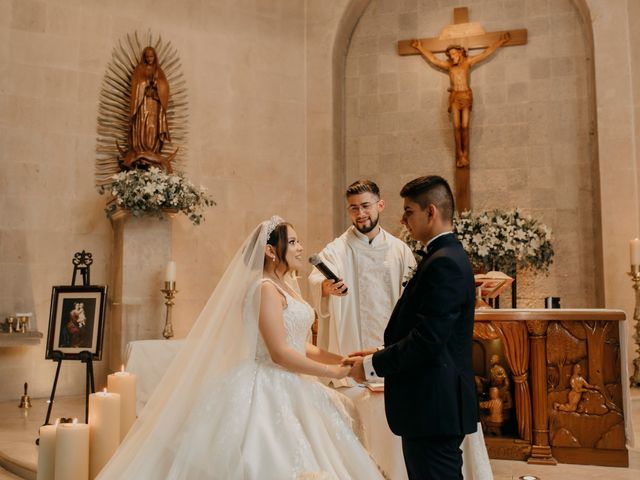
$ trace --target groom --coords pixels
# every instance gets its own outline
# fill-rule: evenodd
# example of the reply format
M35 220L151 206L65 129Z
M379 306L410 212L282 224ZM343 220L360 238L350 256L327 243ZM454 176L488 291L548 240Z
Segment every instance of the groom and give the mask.
M404 200L403 223L413 238L427 245L425 254L395 307L384 334L385 349L359 352L345 362L352 364L351 376L359 381L385 377L385 407L387 420L392 431L402 437L403 452L409 479L462 479L462 454L460 446L465 434L477 431L478 413L472 366L472 339L475 299L473 274L467 255L452 231L454 201L448 182L438 175L418 178L406 184L400 193Z

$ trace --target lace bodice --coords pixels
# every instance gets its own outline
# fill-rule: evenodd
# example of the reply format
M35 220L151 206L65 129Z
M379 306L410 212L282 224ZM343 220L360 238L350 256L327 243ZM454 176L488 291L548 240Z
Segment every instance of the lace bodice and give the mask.
M287 305L283 310L283 317L287 343L297 351L303 354L305 353L305 345L314 317L313 309L305 302L293 296L269 279L263 279L262 282L268 282L274 285L285 297ZM260 361L273 363L262 338L260 335L258 342L256 353L256 359Z

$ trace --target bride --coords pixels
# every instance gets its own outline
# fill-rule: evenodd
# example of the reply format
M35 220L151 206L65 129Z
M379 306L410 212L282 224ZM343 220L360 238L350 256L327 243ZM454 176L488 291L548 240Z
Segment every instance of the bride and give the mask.
M186 341L127 437L97 478L101 480L114 479L305 479L382 479L376 465L356 436L349 405L343 396L321 384L315 377L344 378L350 367L341 366L342 358L305 342L314 317L313 310L285 280L287 274L302 267L302 247L292 226L276 216L262 223L253 231L235 256L194 325Z

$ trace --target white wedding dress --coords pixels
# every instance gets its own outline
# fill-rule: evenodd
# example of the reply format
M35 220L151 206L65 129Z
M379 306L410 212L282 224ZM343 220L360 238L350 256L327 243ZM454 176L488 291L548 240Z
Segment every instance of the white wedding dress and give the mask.
M190 440L182 443L166 478L202 479L206 478L283 480L288 479L372 479L381 478L376 465L354 432L353 418L349 412L350 404L341 395L325 386L314 377L299 374L286 370L273 362L260 336L256 351L256 361L245 364L214 385L210 385L210 395L205 394L194 408L183 435ZM287 307L282 311L288 345L304 355L306 339L314 317L311 307L276 286L286 299ZM210 474L206 476L186 475L191 463L200 464L201 460L192 463L191 454L194 444L210 445L210 452L220 459L209 463ZM224 453L229 433L245 429L241 444L240 463L235 470L229 471L228 459ZM210 402L226 402L223 418L212 418L206 415ZM246 411L238 411L238 405L246 405ZM250 402L241 401L250 395ZM215 472L226 472L222 476Z
M354 432L353 418L348 410L353 407L343 396L322 384L314 377L293 373L273 363L261 337L258 341L255 372L248 373L256 377L249 414L249 425L244 442L245 473L247 478L280 479L316 478L321 479L375 479L381 477L375 464ZM276 286L286 299L287 307L283 313L288 345L304 355L306 340L314 318L313 310L307 303L299 300Z
M257 320L262 282L271 280L262 279L266 221L237 255L194 326L186 342L121 446L98 476L99 480L144 480L148 479L195 480L215 479L226 480L304 480L383 479L377 466L355 433L351 401L322 384L317 378L288 371L273 362L257 329ZM312 308L305 302L280 289L286 300L283 316L287 343L302 355L314 316ZM247 279L252 280L252 285L246 286Z

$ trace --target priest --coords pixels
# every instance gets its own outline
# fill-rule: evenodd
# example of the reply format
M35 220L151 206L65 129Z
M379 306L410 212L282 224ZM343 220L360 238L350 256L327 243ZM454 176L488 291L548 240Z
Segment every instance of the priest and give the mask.
M383 345L383 333L394 306L401 294L404 282L416 265L415 259L409 247L402 241L380 227L379 216L384 209L384 201L380 196L379 187L372 181L363 179L353 183L346 190L347 209L353 224L340 236L327 245L319 255L323 261L342 281L336 282L325 278L315 267L309 277L309 294L312 305L318 314L318 346L329 351L345 355L375 345Z

